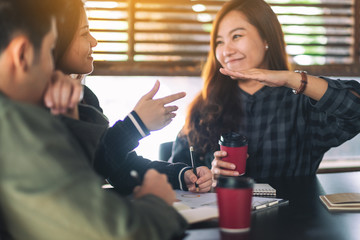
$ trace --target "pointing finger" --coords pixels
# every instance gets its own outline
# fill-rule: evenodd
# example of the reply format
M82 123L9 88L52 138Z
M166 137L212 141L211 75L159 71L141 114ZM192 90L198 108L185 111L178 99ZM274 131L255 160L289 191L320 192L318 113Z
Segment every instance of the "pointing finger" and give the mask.
M173 102L186 96L186 93L184 92L178 92L180 93L173 94L159 99L162 103L163 105Z

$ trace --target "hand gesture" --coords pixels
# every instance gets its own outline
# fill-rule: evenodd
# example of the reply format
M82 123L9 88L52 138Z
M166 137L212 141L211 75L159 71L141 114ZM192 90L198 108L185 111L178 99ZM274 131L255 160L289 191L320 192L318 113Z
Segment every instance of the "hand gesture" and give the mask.
M135 198L139 198L145 195L150 194L154 195L164 200L167 204L171 205L175 202L176 198L176 195L171 186L168 182L167 180L167 176L165 174L161 174L156 171L157 170L151 169L145 173L143 182L141 186L137 186L134 190L134 196Z
M209 168L208 168L204 166L201 166L196 168L198 179L191 168L191 170L187 170L184 174L184 179L187 186L188 190L192 192L196 192L195 182L198 184L199 188L199 192L206 192L210 191L212 184L212 174Z
M211 170L214 176L220 175L233 176L238 176L240 175L239 172L233 170L237 167L232 163L231 163L224 161L221 160L222 158L227 156L227 152L225 151L216 151L214 154L214 159L212 162L212 168Z
M159 80L158 82L157 80L154 86L151 91L143 96L135 106L134 110L139 116L149 131L159 130L169 124L176 115L174 112L179 108L176 106L165 106L165 105L182 98L186 95L184 92L182 92L171 95L158 99L152 99L158 91L160 86Z
M50 108L52 114L56 115L61 114L78 119L78 111L77 107L80 100L82 94L83 88L80 81L72 78L70 76L66 75L59 71L56 71L53 75L52 79L48 86L44 96L44 103L46 107Z
M296 78L299 78L298 74L288 71L283 71L260 69L252 69L240 71L232 71L228 69L222 68L221 67L220 71L222 74L230 76L233 79L246 79L255 80L267 86L272 87L288 86L288 81L292 76Z

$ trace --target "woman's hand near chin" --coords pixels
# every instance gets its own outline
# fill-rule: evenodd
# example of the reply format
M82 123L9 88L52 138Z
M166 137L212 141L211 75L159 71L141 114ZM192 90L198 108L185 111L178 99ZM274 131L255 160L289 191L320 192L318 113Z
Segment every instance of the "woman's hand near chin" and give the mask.
M249 79L257 81L267 86L272 87L288 86L288 83L289 79L294 78L299 78L299 74L294 72L288 71L269 70L265 69L257 69L255 68L246 70L238 71L232 71L228 69L224 68L221 68L220 71L223 74L229 76L233 79Z

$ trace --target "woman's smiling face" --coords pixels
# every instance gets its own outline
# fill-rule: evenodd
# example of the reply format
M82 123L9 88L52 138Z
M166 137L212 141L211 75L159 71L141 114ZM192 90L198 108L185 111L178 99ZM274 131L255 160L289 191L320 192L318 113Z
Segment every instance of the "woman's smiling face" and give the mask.
M68 74L87 74L93 72L93 57L91 56L93 52L92 48L94 48L97 44L96 39L90 34L88 21L84 8L81 13L80 23L75 35L69 47L61 60L60 65L62 71Z
M216 57L217 59L223 67L234 71L238 71L253 68L265 68L264 59L267 49L267 42L261 38L257 29L251 24L250 24L245 16L242 12L234 10L225 15L219 24L218 31L216 38Z

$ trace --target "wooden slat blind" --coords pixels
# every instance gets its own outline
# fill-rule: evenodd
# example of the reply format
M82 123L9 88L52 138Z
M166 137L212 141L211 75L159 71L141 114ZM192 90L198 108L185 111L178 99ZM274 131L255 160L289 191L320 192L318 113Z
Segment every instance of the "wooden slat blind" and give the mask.
M95 75L176 75L195 76L200 75L202 65L206 59L209 48L209 44L211 25L217 11L226 0L87 0L86 5L88 13L91 31L100 43L95 49ZM360 75L359 59L360 47L360 0L268 0L283 27L288 53L295 68L306 69L312 74L352 76Z

